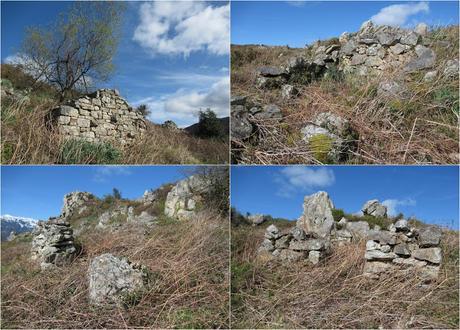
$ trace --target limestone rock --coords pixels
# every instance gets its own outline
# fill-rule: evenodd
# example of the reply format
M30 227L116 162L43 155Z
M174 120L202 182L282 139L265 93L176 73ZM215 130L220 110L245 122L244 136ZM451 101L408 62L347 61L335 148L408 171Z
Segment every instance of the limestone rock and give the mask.
M281 87L281 92L282 98L286 99L290 99L297 96L299 93L298 89L292 85L288 84L286 84Z
M442 253L440 248L436 247L437 248L423 248L412 251L412 257L419 260L427 261L434 264L440 264L442 260Z
M370 229L369 226L368 222L364 221L355 221L351 222L346 223L346 229L352 233L353 237L360 238L366 238Z
M269 239L277 239L282 236L280 236L280 232L278 228L274 225L272 224L266 228L265 237Z
M422 36L426 36L428 33L429 28L427 24L423 23L420 23L415 27L414 32Z
M408 247L407 244L403 243L401 243L394 246L394 252L398 255L406 256L410 256L411 254L411 252Z
M89 286L89 295L90 301L94 304L105 304L122 303L125 296L144 289L145 272L142 267L131 264L126 258L120 258L110 254L103 254L93 259L88 270Z
M93 194L86 192L82 192L77 191L66 194L64 197L63 206L61 212L61 217L64 219L70 218L73 214L81 214L85 209L85 205L87 202L97 198Z
M334 221L332 214L332 210L334 206L327 193L323 191L321 191L304 198L303 209L303 213L297 222L297 226L302 229L307 233L311 233L315 234L319 237L329 237Z
M433 50L421 45L417 45L415 49L415 51L418 57L412 60L405 66L404 70L408 72L409 72L426 69L430 68L434 66L436 60L436 56Z
M396 236L394 233L387 231L378 231L370 230L367 236L369 240L373 240L378 242L381 244L395 245L396 243Z
M443 72L444 76L448 77L449 78L458 78L459 72L459 63L458 59L454 60L448 60L446 63L446 64L445 68Z
M385 261L392 260L398 256L395 253L391 252L386 253L379 250L369 250L371 251L366 251L365 255L365 259L371 261Z
M407 91L406 87L401 83L396 81L392 81L386 80L380 82L377 90L377 94L380 98L389 99L401 99L406 97Z
M393 270L394 266L390 263L383 262L379 261L373 261L371 262L367 262L365 263L363 273L366 274L373 274L377 275L387 271Z
M396 231L408 232L410 230L408 225L408 221L404 219L401 219L397 221L396 220L395 225Z
M306 239L306 235L303 229L296 226L297 227L293 227L290 232L294 240L301 241Z
M385 205L380 204L378 200L371 200L366 202L363 206L361 210L362 210L363 214L366 214L377 217L386 217L387 215L387 209Z
M306 252L302 251L296 251L288 249L284 249L280 251L279 258L282 260L292 262L297 262L302 260L305 259L306 255Z
M259 225L265 222L268 219L262 214L256 214L252 215L249 215L247 218L254 226Z
M204 194L208 193L211 187L208 181L202 176L196 174L176 183L169 193L167 195L165 203L165 216L176 218L179 220L190 220L195 214L195 203L202 200Z
M264 77L275 77L280 76L284 74L284 70L281 69L276 67L263 67L258 70L258 72L259 74Z
M307 239L309 240L298 241L294 240L290 242L289 247L289 249L293 250L304 251L315 251L324 250L326 247L326 241L322 239Z
M420 247L424 248L425 247L431 247L439 245L441 240L442 234L441 230L437 227L433 226L429 226L419 230L418 237Z
M308 254L308 258L309 262L310 262L315 265L319 263L321 259L321 252L319 251L310 251Z

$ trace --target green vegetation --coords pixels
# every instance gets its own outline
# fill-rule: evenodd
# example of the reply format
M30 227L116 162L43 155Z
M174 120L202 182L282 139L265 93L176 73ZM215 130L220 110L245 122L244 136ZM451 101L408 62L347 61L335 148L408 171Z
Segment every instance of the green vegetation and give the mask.
M204 138L223 138L228 135L228 132L225 132L219 120L216 115L212 110L208 108L204 111L200 111L199 114L198 130L197 135Z
M60 154L58 159L58 163L63 164L115 164L119 162L121 155L121 153L109 143L94 143L81 140L74 139L70 140L66 140L62 145Z

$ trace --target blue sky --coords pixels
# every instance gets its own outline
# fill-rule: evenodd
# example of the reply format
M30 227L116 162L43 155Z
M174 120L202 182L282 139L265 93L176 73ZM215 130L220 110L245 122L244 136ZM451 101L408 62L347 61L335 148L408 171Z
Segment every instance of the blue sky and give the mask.
M152 111L151 121L162 123L169 119L174 120L181 127L196 123L198 110L210 107L220 116L228 116L229 75L228 71L229 55L229 6L226 1L218 2L127 2L121 41L114 59L116 71L110 81L101 85L101 87L117 88L132 105L148 104ZM58 14L66 11L73 2L59 1L1 1L2 23L1 61L10 60L19 52L26 27L38 25L46 26L55 20Z
M413 26L420 22L424 22L430 25L439 25L458 24L458 1L407 2L371 1L340 2L336 1L275 1L271 2L263 1L251 2L233 1L231 11L231 38L233 44L249 44L288 45L292 47L302 47L319 39L326 39L339 36L344 31L353 32L358 30L363 22L372 18L376 23L401 26L406 27Z
M364 203L371 199L377 199L387 205L391 213L396 214L401 212L408 216L415 216L426 222L439 224L458 229L459 219L459 172L457 166L330 166L326 167L316 166L291 166L287 167L278 166L238 166L231 169L231 199L232 205L243 212L270 214L275 217L281 217L295 220L302 214L302 205L304 196L323 190L328 192L336 208L344 209L348 213L357 213Z
M125 198L134 199L142 196L145 190L156 188L166 183L171 183L187 177L194 168L189 166L2 166L1 185L1 208L0 213L45 220L50 216L60 215L64 194L74 191L88 191L100 197L111 193L114 187L120 190Z

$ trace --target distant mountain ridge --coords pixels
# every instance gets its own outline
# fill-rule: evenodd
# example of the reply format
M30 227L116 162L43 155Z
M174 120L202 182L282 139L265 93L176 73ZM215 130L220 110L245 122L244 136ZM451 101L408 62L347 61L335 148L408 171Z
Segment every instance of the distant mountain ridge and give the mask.
M31 218L16 216L6 214L0 216L1 232L1 241L6 241L11 232L20 233L32 231L36 227L39 220Z

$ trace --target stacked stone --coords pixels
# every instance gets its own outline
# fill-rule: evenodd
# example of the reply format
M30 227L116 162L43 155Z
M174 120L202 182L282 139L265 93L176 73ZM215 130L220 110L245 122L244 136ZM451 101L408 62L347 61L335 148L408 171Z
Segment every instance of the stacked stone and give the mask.
M65 222L60 219L56 219L45 222L39 222L34 232L34 237L32 243L32 259L40 261L42 270L54 265L61 266L70 263L75 258L78 251L74 243L73 232L72 228L70 228L70 224Z
M313 264L317 264L329 253L329 240L322 238L315 238L311 235L307 235L300 227L294 227L286 232L282 232L273 224L266 228L265 238L258 250L259 255L267 255L271 258L275 258L281 260L291 262L306 260Z
M381 71L391 69L402 68L406 71L414 71L432 67L435 63L436 57L434 51L424 45L429 43L425 38L429 28L421 22L414 30L403 29L398 27L383 26L374 26L372 22L368 21L363 24L358 32L353 34L343 33L340 39L339 50L339 55L340 67L345 71L352 71L362 75L366 75L372 70Z
M52 110L51 115L61 134L70 138L77 138L92 142L96 142L114 140L122 144L132 142L135 138L139 137L146 128L146 124L142 114L131 107L123 98L119 96L118 91L107 89L103 89L68 102Z
M408 225L407 220L402 219L389 226L389 230L373 231L369 233L366 245L364 273L374 277L379 277L380 274L387 271L394 271L402 269L413 269L417 270L422 278L428 280L436 279L438 275L442 258L442 249L439 247L442 235L441 230L437 227L431 226L418 230Z

